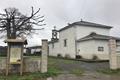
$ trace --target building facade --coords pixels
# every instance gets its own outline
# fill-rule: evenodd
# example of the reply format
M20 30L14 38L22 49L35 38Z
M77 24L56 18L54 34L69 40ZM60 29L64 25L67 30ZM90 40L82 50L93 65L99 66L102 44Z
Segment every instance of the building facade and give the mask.
M41 55L42 50L42 46L31 46L33 47L28 47L24 49L24 53L27 54L40 54Z
M51 43L50 41L49 46L49 55L51 56L55 56L60 55L64 57L68 56L68 54L70 58L76 58L76 56L79 56L83 58L90 59L91 59L97 56L97 58L101 59L106 60L110 57L108 56L109 52L109 48L108 43L109 38L111 38L110 34L109 36L110 30L113 27L104 25L89 22L83 21L78 21L80 22L75 22L63 28L58 31L59 33L59 40L55 41ZM118 40L119 42L119 38L115 38Z
M7 46L0 46L0 56L7 56Z

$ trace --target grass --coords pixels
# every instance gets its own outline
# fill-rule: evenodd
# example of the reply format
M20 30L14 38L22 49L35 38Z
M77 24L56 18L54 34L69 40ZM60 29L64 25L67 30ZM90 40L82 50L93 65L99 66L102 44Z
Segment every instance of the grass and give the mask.
M60 70L57 68L53 67L49 67L48 70L48 72L46 73L35 72L33 73L24 73L23 76L21 76L18 74L11 74L7 76L1 74L0 76L0 80L37 80L42 79L43 80L49 77L58 76L56 75L60 74Z
M65 58L63 62L66 64L72 64L76 61L71 60L67 60Z
M83 76L81 75L85 72L84 71L83 69L74 69L70 72L73 74L77 75L78 76Z
M55 75L55 76L62 73L62 70L57 63L58 63L59 60L57 59L52 58L48 58L48 73L51 73Z
M22 76L21 76L18 74L12 74L8 76L0 75L0 80L31 80L44 79L48 77L50 77L54 75L54 74L48 72L46 73L35 72L37 73L26 73Z
M120 69L115 70L109 69L103 69L101 70L97 70L97 72L109 75L115 75L120 74Z
M0 61L3 59L7 58L5 57L0 57Z
M50 62L58 63L59 62L67 64L72 64L76 61L72 60L63 58L53 57L49 57Z
M63 69L64 70L63 68L65 67L60 67L60 65L68 65L66 66L70 67L69 64L72 64L78 61L66 59L61 58L63 59L59 58L55 58L51 57L47 60L49 61L48 66L48 70L50 67L50 70L54 73L59 74L64 73ZM73 68L69 70L68 73L73 74L80 76L84 73L84 70L80 68Z

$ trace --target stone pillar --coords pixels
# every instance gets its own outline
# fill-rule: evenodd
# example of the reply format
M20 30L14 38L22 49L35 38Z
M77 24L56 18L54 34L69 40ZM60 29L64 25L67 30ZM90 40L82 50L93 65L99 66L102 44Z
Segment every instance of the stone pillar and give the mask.
M116 47L116 40L112 38L109 40L109 57L110 55L109 61L110 65L110 69L117 69L117 60Z
M41 73L43 73L47 72L47 63L48 51L48 40L47 39L43 39L42 42L42 49L41 62Z

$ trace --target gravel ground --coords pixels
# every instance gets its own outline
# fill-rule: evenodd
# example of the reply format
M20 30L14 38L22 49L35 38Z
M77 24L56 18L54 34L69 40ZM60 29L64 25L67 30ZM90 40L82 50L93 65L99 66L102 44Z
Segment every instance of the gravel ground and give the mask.
M59 60L54 60L56 61L56 65L60 67L62 70L63 72L64 70L63 74L59 75L56 77L50 78L46 80L120 80L120 75L106 75L102 73L98 73L97 70L105 69L109 69L109 62L94 62L90 63L81 61L75 61L71 60L68 62L63 61L65 60L61 60L57 59ZM69 72L74 69L81 69L85 71L83 75L82 76L78 76Z
M78 61L69 60L69 62L64 62L64 60L57 60L56 66L57 65L58 66L64 71L69 73L71 70L76 69L80 69L78 68L85 70L85 71L96 72L98 70L105 69L109 69L109 62L90 62L92 63L88 62Z

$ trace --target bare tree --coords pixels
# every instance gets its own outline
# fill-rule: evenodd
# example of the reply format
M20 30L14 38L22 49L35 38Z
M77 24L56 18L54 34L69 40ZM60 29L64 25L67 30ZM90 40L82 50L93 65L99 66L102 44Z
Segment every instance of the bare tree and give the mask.
M22 34L29 35L31 35L29 34L36 32L33 30L40 30L44 28L36 29L34 27L35 25L40 26L46 25L41 23L45 20L43 18L45 17L38 14L40 12L40 8L36 11L34 11L33 7L32 7L30 16L24 15L17 10L19 9L14 8L10 8L4 9L4 13L0 13L0 27L1 37L7 36L8 39L13 38L11 39L15 39L17 36L21 36Z

